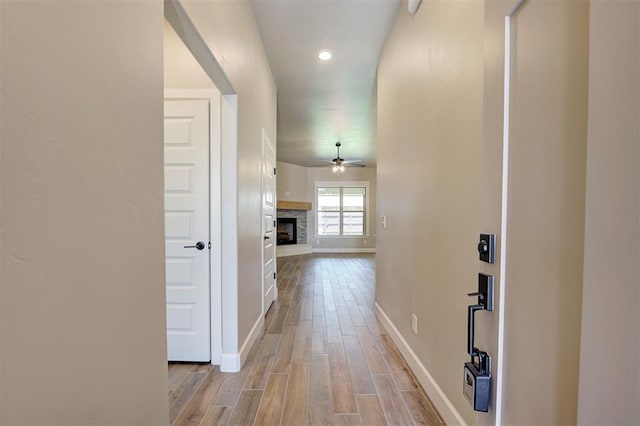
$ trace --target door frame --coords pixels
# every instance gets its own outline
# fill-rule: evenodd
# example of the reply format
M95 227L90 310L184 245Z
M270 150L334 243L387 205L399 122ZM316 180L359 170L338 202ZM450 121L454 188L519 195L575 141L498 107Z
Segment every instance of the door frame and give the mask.
M222 101L220 92L216 90L186 90L164 89L164 100L206 100L209 104L209 227L209 239L211 246L209 253L210 281L209 285L210 289L211 364L220 364L222 351L222 251L221 190L222 177L221 172L221 118L222 114L221 107Z
M262 224L261 229L261 235L265 235L264 206L265 195L264 180L265 152L265 143L274 151L274 161L276 158L276 146L272 143L271 139L263 127L261 133L262 138L261 145L261 220ZM264 242L261 237L261 268L262 286L262 317L266 315L268 309L265 305L265 285L264 283L265 271L264 262L265 264L264 246ZM278 297L277 274L276 237L273 242L273 272L276 273L276 278L274 278L273 298L273 302L277 301ZM277 173L274 173L274 207L273 211L274 221L277 217ZM274 236L277 236L277 228L274 224Z

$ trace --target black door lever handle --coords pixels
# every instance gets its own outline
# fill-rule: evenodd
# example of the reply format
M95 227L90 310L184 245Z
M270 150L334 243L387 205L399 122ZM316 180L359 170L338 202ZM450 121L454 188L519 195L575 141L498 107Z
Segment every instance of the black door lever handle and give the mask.
M183 247L186 248L195 248L199 250L203 250L205 247L205 243L201 241L198 241L195 245L185 246Z

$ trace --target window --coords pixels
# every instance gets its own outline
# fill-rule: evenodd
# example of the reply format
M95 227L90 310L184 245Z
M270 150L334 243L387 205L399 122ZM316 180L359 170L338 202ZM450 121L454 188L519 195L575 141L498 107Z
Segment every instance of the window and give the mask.
M366 199L368 186L368 182L352 183L342 186L338 186L334 183L318 182L316 184L317 192L317 235L322 236L362 236L366 235Z

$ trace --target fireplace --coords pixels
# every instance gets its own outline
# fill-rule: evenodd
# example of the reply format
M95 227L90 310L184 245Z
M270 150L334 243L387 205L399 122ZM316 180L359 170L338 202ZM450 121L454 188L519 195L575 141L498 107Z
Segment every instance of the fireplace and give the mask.
M297 244L297 218L277 218L277 245L290 245Z

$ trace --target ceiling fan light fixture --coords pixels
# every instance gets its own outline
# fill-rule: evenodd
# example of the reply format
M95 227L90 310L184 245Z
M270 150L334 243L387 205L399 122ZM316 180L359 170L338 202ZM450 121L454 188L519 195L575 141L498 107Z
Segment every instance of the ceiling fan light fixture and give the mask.
M335 173L337 173L339 171L339 167L338 165L334 165L332 168L332 172Z
M339 167L339 171L342 172L346 171L345 170L345 166L344 165L340 165Z
M332 58L332 53L330 50L326 49L321 49L318 54L318 58L323 61L326 61Z

